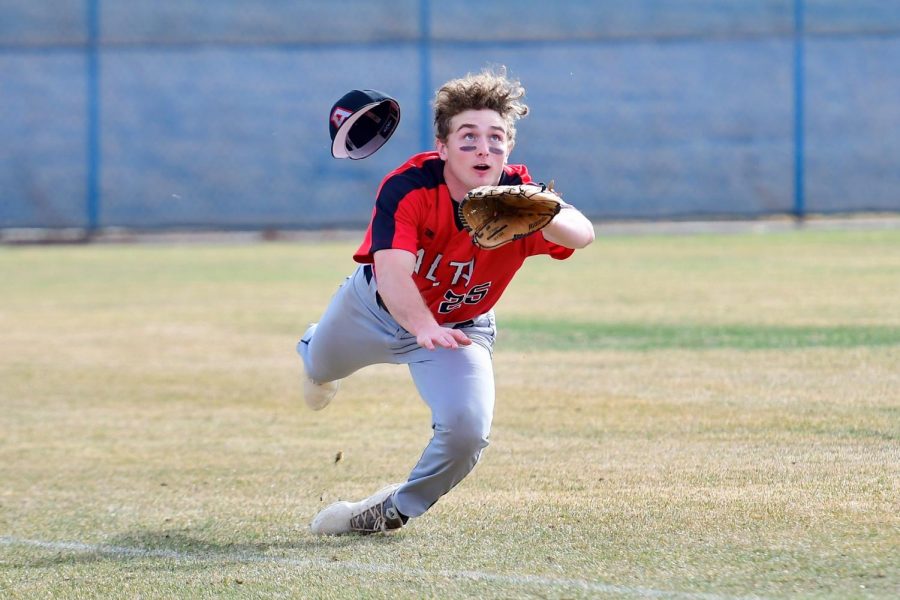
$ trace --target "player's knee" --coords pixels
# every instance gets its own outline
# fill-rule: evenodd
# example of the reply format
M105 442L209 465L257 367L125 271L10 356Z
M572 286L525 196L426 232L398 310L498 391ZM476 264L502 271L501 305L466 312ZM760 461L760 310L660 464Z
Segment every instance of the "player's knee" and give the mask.
M455 458L466 459L478 454L490 444L487 436L475 435L461 435L457 434L452 436L449 446L451 453Z
M489 445L489 429L479 419L461 419L446 430L446 447L453 458L465 460L477 455Z
M306 377L319 384L326 383L337 379L336 377L332 377L330 373L325 370L317 369L307 364L305 366L305 373Z
M337 372L329 366L326 361L318 360L313 360L308 347L308 342L304 339L297 344L297 352L302 359L305 376L318 383L324 383L343 378L343 374Z

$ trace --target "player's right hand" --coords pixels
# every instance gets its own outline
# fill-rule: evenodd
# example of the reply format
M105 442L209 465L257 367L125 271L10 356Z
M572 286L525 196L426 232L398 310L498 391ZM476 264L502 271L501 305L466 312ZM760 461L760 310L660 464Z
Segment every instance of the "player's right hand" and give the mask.
M433 350L437 347L442 347L450 349L455 349L461 346L469 346L473 341L462 331L457 329L447 328L436 325L436 327L420 332L417 336L417 343L424 348L429 350Z

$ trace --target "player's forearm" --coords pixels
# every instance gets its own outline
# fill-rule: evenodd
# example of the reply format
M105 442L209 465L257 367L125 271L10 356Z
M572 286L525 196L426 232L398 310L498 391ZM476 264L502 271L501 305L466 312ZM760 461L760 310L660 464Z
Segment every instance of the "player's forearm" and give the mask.
M543 230L544 238L551 242L570 248L578 249L586 247L594 241L595 235L593 224L575 207L568 205L559 212Z
M422 297L412 278L416 258L414 254L403 250L387 249L376 252L374 258L378 291L387 308L396 321L409 332L417 336L421 332L433 327L437 327L437 322Z
M407 331L416 336L423 330L437 325L436 320L427 306L409 274L388 271L388 273L378 272L378 289L382 299L394 319Z

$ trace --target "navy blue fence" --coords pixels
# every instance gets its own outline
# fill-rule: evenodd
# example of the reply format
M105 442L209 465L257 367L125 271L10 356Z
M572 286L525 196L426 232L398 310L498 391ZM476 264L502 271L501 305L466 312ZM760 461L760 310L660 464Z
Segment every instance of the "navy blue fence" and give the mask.
M441 2L434 0L248 0L66 1L0 0L0 227L295 228L365 225L380 178L411 154L433 146L429 105L434 89L447 79L502 63L525 84L532 113L521 122L512 162L526 162L536 179L554 180L566 197L595 219L643 219L900 210L900 0L649 0ZM400 127L387 146L366 161L337 161L330 156L326 117L333 102L351 88L375 88L395 96L403 106Z

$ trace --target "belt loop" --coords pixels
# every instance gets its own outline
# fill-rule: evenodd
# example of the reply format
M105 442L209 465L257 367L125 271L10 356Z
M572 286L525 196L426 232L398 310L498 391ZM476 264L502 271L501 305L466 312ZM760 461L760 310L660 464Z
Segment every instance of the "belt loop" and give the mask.
M377 290L375 293L376 304L377 303L379 307L387 313L390 314L390 312L383 301L382 297L381 296Z

